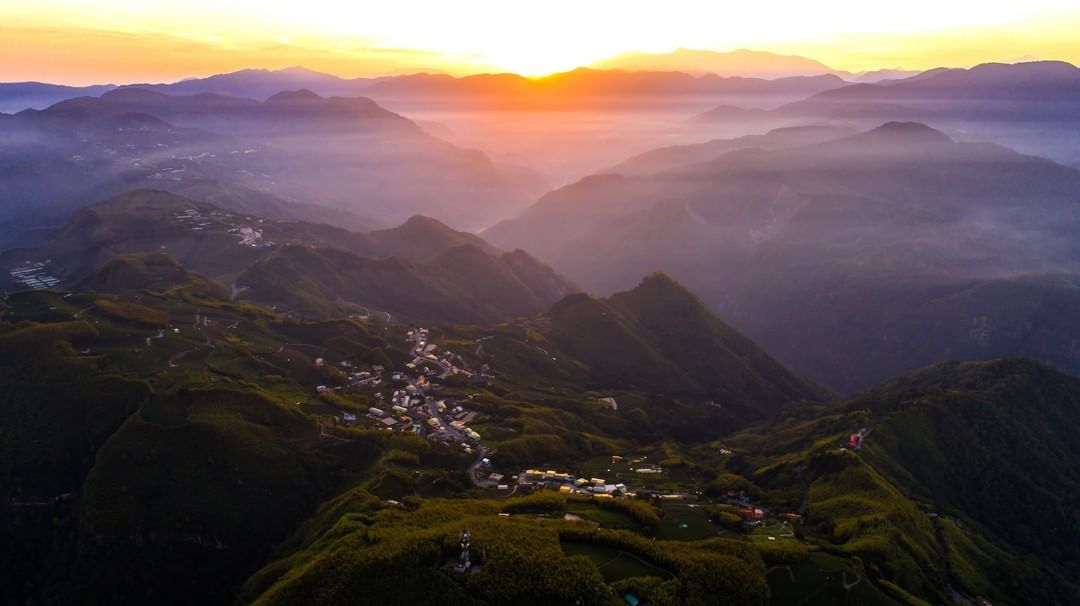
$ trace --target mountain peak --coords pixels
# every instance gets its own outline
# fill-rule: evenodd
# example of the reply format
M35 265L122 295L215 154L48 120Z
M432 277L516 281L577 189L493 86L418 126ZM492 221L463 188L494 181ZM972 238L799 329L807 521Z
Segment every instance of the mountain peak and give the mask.
M270 71L270 73L276 73L301 76L312 76L334 78L338 78L338 76L318 71L302 66L298 65L280 69L275 71Z
M671 276L661 271L657 271L645 276L637 286L627 291L613 295L617 299L627 299L650 300L657 302L664 301L666 306L678 302L679 308L684 310L695 309L703 311L707 309L697 296Z
M656 271L644 277L637 288L655 288L659 287L666 288L674 288L689 292L671 276L661 271Z
M846 73L835 70L817 60L795 55L786 55L743 48L725 52L703 49L679 48L669 53L654 53L632 52L622 54L595 62L591 67L605 69L620 69L630 71L678 71L693 75L714 74L725 77L776 78Z
M155 102L167 97L165 94L144 88L138 87L122 87L107 92L101 95L100 99L118 102Z
M323 101L325 98L317 94L307 88L290 91L282 91L273 95L267 99L266 103L289 103L293 104L304 103L309 103Z
M584 362L596 378L609 387L647 386L671 393L684 393L719 402L741 420L764 419L786 401L821 398L824 394L819 388L793 375L745 337L719 319L692 294L668 275L658 272L647 276L636 288L601 299L581 293L569 295L551 307L551 340Z
M432 259L447 249L464 244L469 244L491 255L502 254L502 250L492 246L475 234L456 230L437 219L424 215L417 214L410 217L403 223L395 227L367 232L367 237L378 246L382 256L392 256L396 255L412 259Z
M1050 60L1033 60L1011 63L983 63L971 68L968 73L978 74L985 73L989 75L1009 74L1013 75L1022 74L1039 77L1048 77L1059 76L1076 77L1080 72L1080 68L1066 61Z
M920 122L902 121L890 121L854 137L866 141L878 141L896 144L936 144L952 142L952 139L940 131Z
M195 285L218 296L222 294L217 286L208 280L190 272L182 265L169 255L159 252L129 253L115 256L78 283L75 288L81 290L116 293L138 290L164 290L181 286Z
M404 228L418 228L431 229L433 228L451 230L451 228L441 221L426 215L418 214L410 216L401 226Z

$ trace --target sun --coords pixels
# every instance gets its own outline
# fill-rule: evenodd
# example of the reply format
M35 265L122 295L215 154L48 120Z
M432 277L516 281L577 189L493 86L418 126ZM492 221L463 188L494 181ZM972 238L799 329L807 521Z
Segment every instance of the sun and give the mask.
M1080 46L1074 33L1080 26L1080 9L1074 0L1031 0L1024 2L910 0L883 20L874 4L845 0L724 3L699 0L546 0L491 0L363 2L352 0L189 0L182 2L133 2L129 0L37 0L33 2L0 2L0 56L19 56L19 61L0 62L0 80L52 78L71 83L159 81L254 67L272 68L299 65L348 77L436 71L460 76L480 72L513 72L536 77L588 65L627 52L665 53L680 48L724 51L743 48L809 56L837 69L859 70L886 67L928 68L943 65L963 66L1026 55L1051 56L1080 63Z
M597 55L586 52L576 52L571 49L564 49L560 53L534 52L530 49L509 49L502 52L491 52L487 63L500 67L504 71L518 74L528 77L540 77L571 70L587 65L594 61L604 58L604 55Z

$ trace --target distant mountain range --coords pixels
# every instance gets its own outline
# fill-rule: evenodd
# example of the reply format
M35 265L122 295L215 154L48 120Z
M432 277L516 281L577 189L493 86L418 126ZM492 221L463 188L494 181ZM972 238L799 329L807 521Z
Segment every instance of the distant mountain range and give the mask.
M586 68L538 79L529 79L513 74L479 74L461 77L422 73L388 76L345 78L300 67L271 70L251 69L166 83L140 83L119 86L158 90L171 95L190 95L210 93L264 100L283 90L310 89L324 96L371 96L382 101L382 95L399 97L419 93L421 89L437 87L452 95L517 97L512 103L520 106L527 102L523 97L541 95L541 90L568 76L594 78L595 71L641 72L677 72L696 77L704 76L740 79L778 79L813 76L832 75L853 82L873 82L915 75L920 72L897 69L884 69L865 72L839 71L811 58L744 49L726 52L686 49L678 49L669 53L627 53L596 62ZM80 96L97 96L118 87L112 84L76 87L35 82L0 83L0 112L12 113L29 108L42 109L63 100ZM725 86L712 78L696 86L684 83L678 86L722 91ZM553 104L554 100L537 100L533 103ZM637 95L648 95L649 91L643 88Z
M709 74L726 77L769 78L780 78L829 74L857 82L872 82L913 76L920 72L900 69L883 69L856 73L832 68L817 60L796 55L785 55L769 52L744 49L723 52L719 51L680 48L667 53L630 52L595 62L590 66L597 69L616 69L630 71L677 71L695 75Z
M279 70L246 70L171 83L92 87L84 89L35 83L0 84L0 106L12 111L32 107L41 108L61 100L88 95L99 95L115 88L132 88L159 92L174 96L191 96L207 93L263 101L282 91L305 89L327 97L370 97L382 104L390 103L395 107L461 107L492 109L554 110L658 104L660 100L691 96L706 97L731 102L780 104L844 85L844 80L830 73L817 72L779 77L744 75L692 75L673 69L642 71L603 70L583 68L538 78L528 78L515 74L480 74L461 77L424 73L382 77L349 79L296 67ZM35 97L30 94L33 90L43 91Z
M117 87L110 84L78 87L38 82L10 82L0 84L0 113L14 113L27 109L42 109L64 100L82 96L98 96Z
M704 75L692 75L675 70L645 71L600 70L583 68L538 78L528 78L515 74L481 74L459 77L442 74L413 74L375 78L344 79L299 68L276 71L250 70L168 84L140 85L136 87L176 95L212 93L259 99L268 98L279 91L305 88L325 96L366 96L391 107L414 111L438 108L454 108L474 110L563 110L663 106L681 98L709 98L735 103L777 105L847 84L844 80L832 74L796 75L778 78Z
M741 49L725 52L680 48L668 53L629 52L595 62L591 67L598 69L614 69L632 71L678 71L694 75L712 74L727 77L776 78L828 74L844 76L848 74L835 70L816 60L794 55L782 55L770 52Z
M676 71L615 71L580 68L573 71L532 79L510 74L469 76L461 78L426 75L399 76L376 83L366 94L386 103L460 106L485 109L564 110L662 107L684 98L710 98L719 101L757 105L775 105L842 86L847 82L834 75L797 76L773 79L705 75L695 76Z
M1080 89L1080 68L1061 61L1033 61L1013 64L989 63L966 69L935 69L902 79L849 85L823 92L769 111L734 108L722 106L693 118L698 124L756 123L759 128L805 123L810 120L827 120L833 123L866 126L890 120L921 120L970 138L983 138L1004 143L1029 153L1037 153L1080 167L1076 132L1080 132L1080 107L1076 102Z
M1036 107L1045 112L1048 119L1063 114L1072 117L1076 112L1075 96L1080 88L1080 69L1069 63L1058 61L1036 61L1016 64L988 63L965 69L935 69L904 79L873 84L854 85L823 93L788 107L786 111L816 112L867 103L908 105L944 116L964 115L974 118L996 117L1007 118L1030 114Z
M548 194L520 216L483 233L496 245L522 247L540 256L587 290L604 293L627 287L643 273L663 268L701 294L704 300L784 362L837 390L853 390L896 373L944 359L1026 354L1074 371L1080 370L1080 346L1072 337L1080 308L1080 243L1075 236L1080 225L1080 171L991 144L959 143L922 124L890 123L854 136L835 128L786 129L760 137L661 150L629 161L612 174L594 176Z
M187 96L207 93L258 100L265 100L280 92L304 89L313 91L323 96L355 97L363 96L365 92L378 78L345 78L300 67L291 67L277 70L261 69L247 69L204 77L186 79L170 83L147 83L124 85L125 87L152 90L170 95Z
M1080 90L1080 70L1065 63L1037 62L927 72L905 80L846 86L773 110L725 107L693 123L706 132L712 123L793 124L764 134L667 147L644 153L543 197L520 215L484 232L498 252L460 233L441 243L442 233L393 241L394 251L373 249L373 229L421 214L456 228L481 226L520 210L541 186L520 172L432 137L414 123L366 98L324 97L305 89L275 93L264 101L205 92L181 97L132 87L0 118L1 158L6 244L28 246L79 237L69 230L48 238L78 207L136 187L164 188L238 215L336 225L368 234L366 241L310 227L306 238L266 236L276 242L298 239L315 249L298 249L276 259L283 270L303 262L327 265L323 248L341 249L366 260L400 255L426 265L457 246L470 245L494 257L518 247L539 256L584 289L605 294L629 287L644 273L668 270L783 361L837 390L854 389L911 368L951 357L971 358L1024 353L1072 370L1078 363L1078 346L1066 337L1068 313L1032 314L1031 309L1072 309L1075 293L1077 171L997 146L962 142L982 131L1004 128L1022 138L1070 121L1071 95ZM681 74L578 71L547 79L552 90L615 93L637 82L698 83L777 87L786 81L694 78ZM516 77L455 78L418 76L387 79L381 84L414 95L489 95L522 85ZM298 292L276 302L304 314L327 315L338 296L356 303L356 292L333 278L312 286L319 304L308 307ZM218 276L255 267L247 252L214 267L179 258L198 272ZM912 122L874 122L889 113L931 117L949 133ZM928 339L912 340L910 326L941 322L948 326ZM103 264L109 255L79 248L71 263ZM1065 128L1039 145L1066 146L1076 130ZM817 343L831 343L838 354L819 356ZM355 279L376 265L349 264ZM293 79L322 76L291 69ZM537 306L514 303L501 313ZM499 314L482 310L473 318L492 318ZM245 79L275 75L256 71Z
M682 96L713 97L715 102L739 106L773 106L836 90L794 110L819 112L864 102L912 102L926 109L979 92L989 93L988 101L1024 100L1024 81L1060 78L1058 96L1068 98L1071 64L1039 60L984 64L968 69L939 68L923 71L884 69L862 72L839 71L813 59L743 49L727 52L681 49L668 53L630 53L597 62L593 66L531 79L514 74L479 74L460 77L423 73L377 77L344 78L299 67L274 70L252 69L174 82L76 87L34 82L0 84L0 111L13 112L28 108L42 109L59 101L80 96L97 96L116 88L139 88L181 97L207 93L265 101L279 92L305 89L327 97L368 97L402 108L465 107L489 109L549 109L611 107L628 104L646 104ZM1009 111L1003 104L972 107L971 111ZM933 84L911 86L916 81L935 78L950 73L954 78L936 80ZM1014 92L1002 95L1002 89L1011 87Z
M651 174L684 166L708 162L726 153L740 150L753 149L771 150L809 145L829 141L856 134L855 129L825 125L809 125L776 129L762 135L749 135L733 139L719 139L697 144L691 144L659 148L630 158L604 171L605 174L616 174L625 176Z
M44 110L29 110L0 118L0 168L6 176L0 183L0 220L5 238L16 238L21 230L58 224L75 208L135 187L165 188L238 210L276 218L298 218L338 223L361 229L400 221L422 212L462 227L480 227L511 214L545 189L542 177L520 167L497 165L480 152L462 149L427 134L416 124L364 98L325 98L305 90L280 92L263 101L206 93L188 96L173 96L138 88L122 88L99 96L65 100Z

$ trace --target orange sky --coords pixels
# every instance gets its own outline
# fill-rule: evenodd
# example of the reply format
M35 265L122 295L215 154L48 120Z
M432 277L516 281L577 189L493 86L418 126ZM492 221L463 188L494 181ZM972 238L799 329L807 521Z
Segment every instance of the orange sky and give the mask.
M73 83L167 81L252 67L277 68L300 65L349 77L429 70L459 74L483 71L513 71L533 76L572 68L627 51L665 52L680 47L725 50L742 47L810 56L838 69L860 70L895 67L919 69L943 65L958 66L1030 56L1080 62L1080 8L1074 0L980 1L910 0L887 8L859 0L762 0L748 5L692 0L643 1L633 0L549 0L545 2L497 0L400 0L376 3L359 1L207 0L37 0L0 4L0 81L36 80Z

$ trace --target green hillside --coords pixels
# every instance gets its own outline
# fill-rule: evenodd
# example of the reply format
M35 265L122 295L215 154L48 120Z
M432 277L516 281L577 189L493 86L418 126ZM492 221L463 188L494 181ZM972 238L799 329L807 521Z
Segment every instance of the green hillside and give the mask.
M138 254L138 253L115 256L77 284L74 289L107 293L120 293L138 290L148 290L163 291L178 287L192 287L205 296L223 296L221 287L213 282L190 272L167 254L159 253Z
M13 266L20 261L49 259L55 275L67 284L76 283L118 255L136 253L164 253L174 258L185 267L200 274L212 277L239 271L261 255L262 249L241 245L241 238L229 231L241 225L257 225L259 219L243 216L166 192L150 190L134 190L79 211L44 244L36 249L7 251L0 259L6 265Z
M9 251L0 255L0 266L12 269L39 262L64 285L105 292L152 289L198 281L204 292L218 288L205 279L181 275L185 269L216 281L231 295L273 306L302 318L329 318L352 315L462 322L491 322L537 313L577 288L525 251L503 252L470 233L456 231L436 220L416 215L397 228L360 233L328 225L244 215L162 191L135 190L81 210L42 247ZM0 285L16 291L21 286L3 272Z
M371 252L368 256L388 257L393 256L416 260L430 260L446 250L465 245L470 245L483 249L486 253L498 255L501 251L474 234L454 230L440 221L421 215L411 217L399 226L389 229L370 231L365 234L371 243Z
M313 418L295 407L300 381L326 381L309 361L301 374L282 358L267 358L277 344L294 341L293 327L244 307L201 297L191 285L167 294L140 293L140 305L123 299L116 304L167 310L178 330L168 335L95 306L96 292L69 296L29 292L7 298L6 305L22 318L17 327L5 326L0 337L0 376L5 386L0 402L4 430L0 435L5 510L2 519L4 585L12 598L51 595L59 602L110 603L222 601L264 553L321 500L364 474L386 446L380 436L320 440ZM388 364L384 342L354 323L338 322L321 337L318 325L305 328L304 335L335 356L368 356ZM192 313L208 318L191 328ZM102 575L102 571L125 569L126 575ZM233 324L239 329L230 337L221 332Z
M1070 538L1080 533L1080 513L1072 505L1080 499L1080 446L1075 438L1080 410L1080 382L1043 365L1025 359L982 363L952 364L930 368L888 383L848 403L849 410L866 409L875 434L865 457L903 485L908 494L945 513L965 515L1028 553L1053 560L1074 575L1080 574L1080 552Z
M722 322L696 297L664 274L652 274L634 289L603 299L580 295L565 299L551 309L552 340L573 357L588 365L598 383L608 386L647 388L652 391L675 394L699 394L748 418L764 418L791 400L825 398L825 391L793 375L746 338Z
M437 347L425 363L415 355L416 327L382 319L299 321L249 302L229 300L162 254L120 257L84 283L113 291L24 291L0 299L0 571L8 603L167 604L339 604L364 599L383 604L619 604L627 594L651 604L864 604L884 606L931 603L1068 604L1077 602L1075 536L1077 483L1075 423L1080 381L1033 362L1010 360L935 366L839 402L787 371L715 316L672 279L657 274L607 300L572 294L542 313L495 325L429 325L423 340ZM443 401L479 437L474 441L431 430L423 405L385 416L392 394L423 379L429 402ZM458 247L426 263L367 260L348 263L393 264L413 272L425 289L428 265L475 259L488 281L524 280L509 267L523 258ZM328 255L355 255L334 249L288 246L317 264L295 266L296 292L317 292L332 279L315 272ZM557 480L526 480L535 468L603 484L602 494ZM468 575L455 571L461 530L471 531L473 567ZM865 429L862 449L844 448L851 433ZM744 522L745 509L762 511L760 522Z
M804 513L804 533L821 541L823 549L862 559L871 574L934 603L949 600L952 589L968 597L984 596L992 602L1073 604L1080 596L1075 580L1078 551L1068 538L1075 535L1078 462L1074 440L1080 381L1031 360L1001 360L936 366L906 375L845 402L819 410L787 410L792 416L782 423L746 432L730 442L748 453L726 463L729 472L745 476L787 508ZM849 434L863 430L865 437L860 450L847 449Z
M506 255L497 257L468 244L444 251L428 263L412 262L401 258L373 259L359 257L342 250L295 245L280 246L237 276L236 283L243 298L274 306L282 311L302 317L332 317L343 314L385 317L386 312L400 321L423 319L442 322L486 323L519 316L535 314L573 289L571 285L536 260L509 262Z
M634 593L653 604L765 606L768 594L762 557L746 543L716 539L695 544L649 541L627 532L596 529L577 523L554 520L539 514L561 512L566 505L556 499L542 504L526 498L499 502L427 501L404 510L368 500L353 508L301 550L259 572L246 584L246 595L259 605L309 603L324 605L353 603L357 594L381 604L557 604L578 603L618 605L624 593ZM608 575L598 565L597 557L576 554L586 545L598 554L623 554L651 567L657 576L635 577L605 585ZM459 534L464 527L471 532L477 571L469 575L454 574Z

